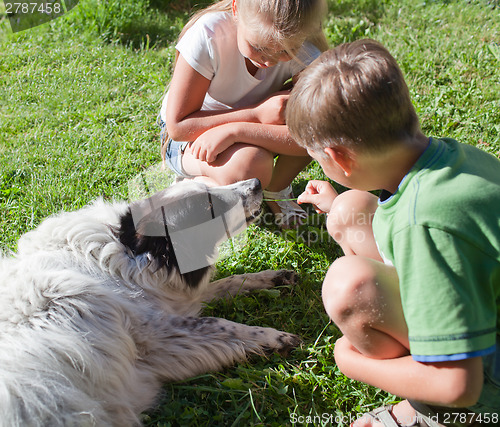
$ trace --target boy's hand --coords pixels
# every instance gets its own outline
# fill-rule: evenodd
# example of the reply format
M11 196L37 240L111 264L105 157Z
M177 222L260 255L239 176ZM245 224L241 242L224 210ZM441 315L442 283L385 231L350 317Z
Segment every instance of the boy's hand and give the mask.
M266 99L255 107L255 111L257 119L260 123L264 124L285 125L285 117L286 105L289 97L290 91L286 90L284 91L277 92Z
M312 203L317 213L329 213L333 201L337 196L338 194L331 184L325 181L314 180L308 182L304 192L299 196L297 201L299 204L306 203Z

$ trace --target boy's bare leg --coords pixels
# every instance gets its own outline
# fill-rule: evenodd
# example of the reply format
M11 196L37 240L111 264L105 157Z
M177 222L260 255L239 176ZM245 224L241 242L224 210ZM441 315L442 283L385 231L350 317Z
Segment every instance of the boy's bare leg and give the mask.
M398 278L394 268L383 264L374 239L372 228L372 219L378 204L378 198L371 193L355 190L351 190L340 194L334 201L327 222L328 231L342 248L346 256L338 259L331 266L324 280L322 294L325 310L353 346L366 356L377 358L392 358L409 354L408 332L402 309ZM404 401L394 407L393 412L394 416L405 422L413 417L415 413L408 401ZM354 423L354 427L382 426L372 422L370 417L363 417Z
M354 255L350 255L337 259L331 266L324 280L322 292L323 302L327 313L354 347L362 354L368 357L380 359L387 359L407 355L409 346L408 337L408 332L402 309L398 279L395 269L380 262L365 257Z
M397 358L409 354L408 331L402 310L398 279L395 268L372 259L357 255L349 255L338 259L331 266L326 276L323 284L322 297L326 312L344 334L342 339L346 339L362 354L367 357L381 359L388 359ZM407 400L393 407L393 416L405 424L414 417L415 412ZM356 427L381 426L383 424L372 422L371 417L362 417L352 425Z
M365 356L376 358L395 358L409 353L408 332L402 309L398 278L395 268L384 264L377 249L372 229L372 221L377 205L377 197L370 193L357 190L352 190L342 193L334 199L327 221L327 227L329 232L341 246L346 256L338 259L331 266L324 280L323 287L323 301L327 313L354 347Z
M343 249L345 255L360 255L377 260L382 261L381 257L378 251L373 234L372 225L372 220L378 205L378 198L374 195L368 192L356 190L350 190L342 193L334 199L327 221L327 228L329 233Z

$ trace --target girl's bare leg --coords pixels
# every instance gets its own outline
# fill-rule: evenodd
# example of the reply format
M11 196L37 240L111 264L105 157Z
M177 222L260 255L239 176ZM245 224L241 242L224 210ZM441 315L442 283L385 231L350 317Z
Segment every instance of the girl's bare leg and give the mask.
M266 189L273 192L277 192L282 190L289 186L294 179L312 160L309 156L291 156L282 154L278 156L274 167L271 181Z
M270 183L273 169L273 155L268 151L260 147L248 144L238 143L231 146L223 152L218 155L215 162L209 163L197 160L187 149L182 158L182 165L187 174L208 178L218 185L224 185L231 184L235 182L252 178L259 178L264 189Z
M265 189L272 192L278 192L287 188L298 174L311 162L311 158L308 156L293 156L280 154L278 157L274 166L271 182L269 184ZM273 214L281 213L281 209L277 203L273 201L266 201ZM288 201L286 202L296 206L294 208L301 210L300 206L294 201ZM285 227L292 225L290 224L281 224ZM293 217L290 221L293 222Z

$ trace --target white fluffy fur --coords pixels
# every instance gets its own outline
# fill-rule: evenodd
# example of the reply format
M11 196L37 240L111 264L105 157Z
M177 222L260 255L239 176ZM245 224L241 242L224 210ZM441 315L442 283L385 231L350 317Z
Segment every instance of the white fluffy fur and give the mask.
M158 268L147 252L136 256L120 242L116 232L129 207L126 203L109 204L99 201L88 208L50 218L20 239L17 254L0 261L0 426L10 427L19 426L131 426L140 424L139 414L154 404L162 382L181 380L211 370L217 370L246 358L251 353L261 354L266 350L285 352L299 343L295 336L268 328L250 327L221 319L191 317L198 315L204 301L254 288L273 286L277 282L293 282L297 278L289 272L270 271L226 278L209 284L209 270L198 286L187 286L176 269ZM167 200L172 190L165 193Z

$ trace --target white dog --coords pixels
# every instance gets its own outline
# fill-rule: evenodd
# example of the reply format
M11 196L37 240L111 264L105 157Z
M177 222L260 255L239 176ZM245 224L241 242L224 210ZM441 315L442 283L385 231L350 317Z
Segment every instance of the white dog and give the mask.
M208 371L217 370L243 360L249 355L275 351L285 353L300 343L296 336L269 328L252 327L217 318L196 317L202 308L202 302L248 290L295 282L296 274L289 271L269 271L230 277L209 283L212 269L200 259L193 261L196 270L189 268L189 260L180 260L197 247L189 233L205 220L221 219L223 226L209 227L229 236L243 211L244 221L250 221L258 215L262 196L257 179L230 186L210 189L198 183L179 183L142 202L134 204L97 202L90 207L50 218L20 239L17 254L0 260L0 425L5 427L56 426L140 426L139 414L154 404L162 382L182 380ZM225 237L212 232L209 236L215 245ZM190 237L183 244L182 229Z

